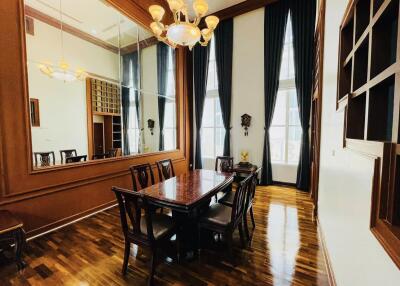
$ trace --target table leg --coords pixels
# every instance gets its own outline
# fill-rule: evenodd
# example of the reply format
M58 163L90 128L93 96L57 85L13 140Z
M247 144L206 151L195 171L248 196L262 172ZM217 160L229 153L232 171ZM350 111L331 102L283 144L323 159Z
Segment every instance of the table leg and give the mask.
M19 271L25 268L26 264L22 258L23 251L25 247L26 242L25 231L21 228L18 229L14 231L15 245L15 256L17 267Z

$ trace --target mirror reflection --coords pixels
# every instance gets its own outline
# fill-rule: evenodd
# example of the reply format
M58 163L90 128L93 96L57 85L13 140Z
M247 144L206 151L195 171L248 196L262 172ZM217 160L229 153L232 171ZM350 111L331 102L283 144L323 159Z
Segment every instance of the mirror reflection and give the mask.
M167 45L158 41L150 32L122 14L104 0L25 0L26 45L33 162L34 167L41 167L132 155L176 149L176 139L175 51Z

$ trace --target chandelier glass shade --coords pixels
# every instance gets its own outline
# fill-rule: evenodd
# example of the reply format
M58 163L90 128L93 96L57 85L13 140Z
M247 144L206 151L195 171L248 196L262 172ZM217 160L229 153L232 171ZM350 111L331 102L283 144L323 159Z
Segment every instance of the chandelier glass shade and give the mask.
M83 80L88 76L84 69L78 68L75 70L71 70L68 63L64 59L64 47L63 28L62 5L62 0L60 0L60 4L59 8L60 14L60 32L61 48L61 52L62 56L58 66L53 65L49 62L45 62L38 64L38 67L41 72L51 78L57 79L66 82L71 82L77 80Z
M165 25L161 22L165 12L164 8L158 5L152 5L149 7L149 11L154 21L149 26L159 41L168 41L171 45L175 47L178 45L187 46L191 49L198 43L203 46L207 46L207 45L211 38L213 33L219 22L218 16L206 16L205 21L207 28L200 30L198 26L201 20L206 14L208 11L208 3L204 0L194 0L193 5L193 9L196 15L192 22L189 18L187 5L184 0L167 0L169 7L173 14L174 22L170 26Z

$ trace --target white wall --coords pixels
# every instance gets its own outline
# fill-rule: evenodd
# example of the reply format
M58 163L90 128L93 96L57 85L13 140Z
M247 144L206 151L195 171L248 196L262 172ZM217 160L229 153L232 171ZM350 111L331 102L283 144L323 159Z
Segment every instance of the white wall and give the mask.
M145 152L154 152L159 150L159 126L158 103L158 99L157 64L157 47L158 46L154 45L141 50L141 60L142 76L141 80L143 93L142 91L142 99L143 119ZM148 119L153 119L155 122L155 126L153 132L154 133L152 136L148 127L147 122Z
M372 184L373 162L370 158L364 156L342 148L344 113L335 111L336 105L337 63L339 28L348 0L327 0L326 15L323 91L323 102L322 122L319 197L319 218L327 246L337 284L341 286L370 286L380 285L391 286L400 285L400 272L369 229Z
M263 35L264 31L264 8L262 8L234 18L233 55L232 96L231 133L231 152L236 162L240 162L240 154L243 149L249 151L249 161L261 167L262 163L264 136L264 39ZM273 164L272 168L273 178L276 181L294 183L296 182L297 165ZM241 125L241 114L247 113L252 116L252 120L248 136L244 136L244 131Z
M87 154L88 150L87 133L86 90L85 81L78 81L67 83L55 79L51 79L40 72L37 66L39 62L50 62L57 65L62 57L60 42L60 30L54 28L35 19L35 36L27 35L28 76L29 92L30 98L39 98L40 112L40 127L32 127L32 145L33 151L55 151L56 160L59 161L59 150L66 149L77 149L78 154ZM71 68L83 68L87 71L118 80L119 68L119 58L118 54L113 53L67 33L64 33L64 58L70 64Z

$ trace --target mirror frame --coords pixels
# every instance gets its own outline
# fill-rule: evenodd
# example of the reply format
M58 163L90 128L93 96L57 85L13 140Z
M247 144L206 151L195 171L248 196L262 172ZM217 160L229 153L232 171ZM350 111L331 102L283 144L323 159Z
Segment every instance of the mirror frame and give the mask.
M188 53L182 46L175 49L175 87L176 109L176 149L116 157L94 160L90 160L83 162L47 166L38 168L34 165L32 145L32 127L30 122L28 74L27 69L26 32L26 28L23 23L21 34L23 46L23 55L24 75L22 79L24 87L24 98L27 108L24 115L27 128L28 152L30 160L28 168L29 174L48 172L85 166L89 166L114 162L126 161L138 158L152 157L163 154L171 154L171 158L185 156L187 147L187 128L185 120L186 113L184 108L186 103L186 94L184 86L186 77L183 70ZM149 14L140 7L133 7L136 3L129 3L125 0L106 0L114 9L133 21L142 28L151 32L149 26L152 21ZM25 20L24 0L20 0L22 19ZM171 21L172 17L170 14L165 17Z

